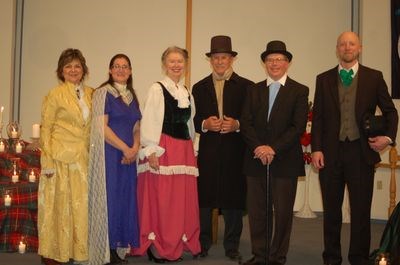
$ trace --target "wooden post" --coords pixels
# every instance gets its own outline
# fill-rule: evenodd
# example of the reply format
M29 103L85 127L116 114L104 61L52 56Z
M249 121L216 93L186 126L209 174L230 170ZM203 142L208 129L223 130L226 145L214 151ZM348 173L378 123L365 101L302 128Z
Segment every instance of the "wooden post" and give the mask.
M395 147L392 147L389 153L389 158L391 173L389 191L389 199L390 197L388 212L389 216L389 218L392 213L396 205L396 178L395 171L397 167L397 162L399 158L397 151Z
M186 20L186 50L188 51L189 57L187 64L185 76L185 84L186 86L190 91L191 87L191 48L192 28L192 0L187 0Z

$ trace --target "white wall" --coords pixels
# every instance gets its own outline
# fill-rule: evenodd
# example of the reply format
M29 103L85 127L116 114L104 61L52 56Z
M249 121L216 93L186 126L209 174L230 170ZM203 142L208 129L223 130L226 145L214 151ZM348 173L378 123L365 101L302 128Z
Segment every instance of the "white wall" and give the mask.
M9 115L11 111L11 101L12 77L13 64L12 60L13 48L13 36L14 14L14 1L9 0L7 1L0 1L0 31L1 35L0 48L0 57L1 61L0 66L0 105L5 107L3 114L3 121L4 125L3 132L3 137L7 137L6 134L6 128L5 128L9 121Z
M40 115L42 99L50 89L57 85L57 81L55 72L59 55L66 48L77 48L81 50L86 58L90 73L86 83L93 87L97 87L108 78L108 64L112 56L117 53L126 53L132 61L134 83L139 99L143 100L147 88L161 77L161 54L169 46L174 45L185 46L185 24L186 0L148 0L144 1L132 0L120 0L116 1L102 0L90 0L84 1L76 0L64 1L42 0L25 0L24 30L22 59L21 123L25 132L23 136L28 138L31 134L31 124L40 122Z

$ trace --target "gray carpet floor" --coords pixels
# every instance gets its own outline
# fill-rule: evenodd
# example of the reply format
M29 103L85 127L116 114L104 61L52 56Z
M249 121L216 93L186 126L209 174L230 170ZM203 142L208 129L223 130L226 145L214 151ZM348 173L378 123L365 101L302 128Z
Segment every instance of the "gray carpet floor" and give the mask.
M322 265L321 253L323 248L322 225L322 218L320 213L317 218L309 219L294 217L294 219L291 242L286 265ZM218 242L210 249L208 257L200 259L192 259L191 255L185 254L182 262L172 264L189 265L233 265L239 263L230 260L225 257L222 242L223 233L224 229L222 217L220 215ZM0 253L0 265L40 265L40 258L37 254L33 253L17 254L19 253ZM244 219L244 227L241 241L240 250L243 256L243 262L251 257L251 250L247 215ZM372 235L371 250L377 248L385 225L384 221L374 221L372 223ZM344 260L343 265L349 265L347 259L349 232L350 224L343 224L342 231L342 253ZM152 263L145 257L129 257L129 264L143 265Z

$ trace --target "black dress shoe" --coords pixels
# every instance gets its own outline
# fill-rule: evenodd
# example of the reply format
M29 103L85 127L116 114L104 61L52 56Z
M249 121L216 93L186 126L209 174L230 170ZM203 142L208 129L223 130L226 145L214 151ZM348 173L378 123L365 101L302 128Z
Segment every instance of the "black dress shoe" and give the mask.
M115 249L110 249L110 261L114 263L111 264L127 264L128 262L128 260L127 259L123 259L120 257Z
M269 264L270 265L283 265L283 263L270 261Z
M154 255L150 249L151 248L147 249L147 252L148 258L150 261L154 261L156 263L165 263L166 261L166 260L162 258L158 258L154 256Z
M226 251L225 252L225 256L232 260L238 260L242 258L242 257L239 251L235 249L231 249Z
M256 259L254 255L253 257L242 264L243 265L266 265L266 262L264 262L256 261Z
M200 254L199 252L199 257L204 258L208 256L208 249L203 249L202 247Z

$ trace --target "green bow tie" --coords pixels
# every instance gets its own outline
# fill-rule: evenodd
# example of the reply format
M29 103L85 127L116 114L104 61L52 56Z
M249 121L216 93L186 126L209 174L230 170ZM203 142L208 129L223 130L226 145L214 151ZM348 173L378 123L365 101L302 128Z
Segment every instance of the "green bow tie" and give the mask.
M354 72L353 71L351 68L349 71L344 70L346 69L341 69L339 73L341 79L344 86L350 86L353 78L352 76Z

